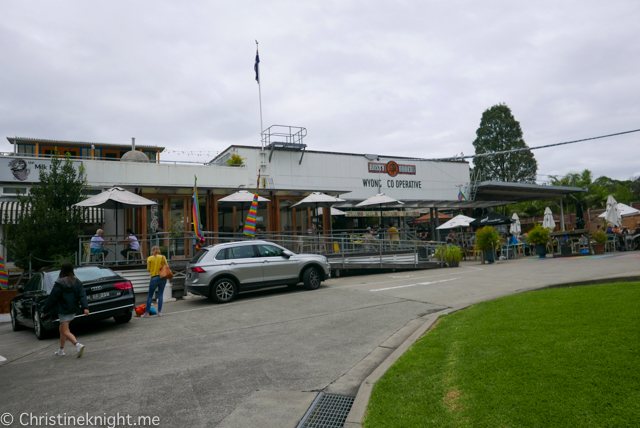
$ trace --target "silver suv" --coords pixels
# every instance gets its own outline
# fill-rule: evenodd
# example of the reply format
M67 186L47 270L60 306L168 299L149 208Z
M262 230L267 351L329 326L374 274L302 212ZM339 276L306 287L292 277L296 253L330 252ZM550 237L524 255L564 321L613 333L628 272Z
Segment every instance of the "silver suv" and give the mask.
M296 254L272 242L256 240L220 244L203 248L192 258L187 266L186 290L195 294L206 296L219 303L226 303L235 299L239 292L279 285L294 287L302 281L308 290L317 289L323 280L330 278L330 264L325 256L309 254Z

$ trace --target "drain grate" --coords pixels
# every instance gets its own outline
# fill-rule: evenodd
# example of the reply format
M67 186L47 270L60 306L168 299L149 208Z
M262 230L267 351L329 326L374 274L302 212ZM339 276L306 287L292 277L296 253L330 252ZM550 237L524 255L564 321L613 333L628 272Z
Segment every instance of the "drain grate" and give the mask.
M297 428L342 428L350 411L354 401L354 397L336 394L330 394L321 392L314 401Z

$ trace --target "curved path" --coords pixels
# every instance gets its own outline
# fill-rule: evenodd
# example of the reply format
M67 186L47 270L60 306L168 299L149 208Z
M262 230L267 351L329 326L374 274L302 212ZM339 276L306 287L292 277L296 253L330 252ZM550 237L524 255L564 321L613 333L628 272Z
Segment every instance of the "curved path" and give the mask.
M8 412L16 418L20 415L121 415L158 417L161 427L295 427L320 391L358 396L347 426L358 426L360 412L366 404L372 380L387 368L438 314L506 295L558 284L619 277L640 278L640 252L630 252L611 256L564 259L517 259L484 266L477 262L467 262L455 268L330 279L318 290L310 292L302 288L291 291L284 287L244 295L231 305L215 305L203 298L166 304L163 318L135 319L122 327L106 321L92 329L79 330L79 338L87 347L81 360L73 357L70 346L66 357L53 357L58 339L37 341L31 331L13 332L9 323L0 323L0 367L2 413Z

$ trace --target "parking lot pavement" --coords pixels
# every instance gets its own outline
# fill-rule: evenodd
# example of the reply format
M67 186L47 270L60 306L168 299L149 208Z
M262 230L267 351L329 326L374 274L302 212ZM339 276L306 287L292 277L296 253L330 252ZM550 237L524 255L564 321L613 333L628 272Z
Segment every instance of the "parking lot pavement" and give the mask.
M78 360L68 345L66 357L53 357L59 341L54 338L38 342L32 331L13 332L9 323L0 323L0 354L8 361L0 362L0 413L43 415L121 415L158 417L161 427L239 427L244 426L295 427L318 392L323 390L354 395L358 386L401 340L388 340L394 333L411 327L420 316L446 309L453 309L505 295L560 283L583 281L601 277L640 277L639 253L624 253L615 257L541 260L522 259L487 265L464 263L458 268L329 279L319 290L277 288L241 295L238 301L225 305L216 305L204 298L168 303L163 309L165 317L135 318L125 326L106 321L94 326L75 329L81 342L87 346L84 356Z

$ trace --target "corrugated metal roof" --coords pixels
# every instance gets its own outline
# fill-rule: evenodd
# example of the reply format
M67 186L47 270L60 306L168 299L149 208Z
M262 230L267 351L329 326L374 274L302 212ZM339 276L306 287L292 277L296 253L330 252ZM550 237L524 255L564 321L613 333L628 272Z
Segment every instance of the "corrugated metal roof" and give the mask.
M19 222L20 218L27 213L30 212L31 206L29 203L23 205L17 201L0 201L0 224L14 224ZM104 209L95 207L85 208L81 208L73 207L73 210L82 209L84 222L86 224L104 224Z
M114 147L131 148L131 144L125 144L105 143L93 142L71 141L56 140L35 138L19 137L6 137L11 144L15 144L16 141L21 142L25 142L36 143L34 142L45 143L61 144L70 145L92 145ZM136 148L159 149L164 151L165 147L145 145L143 145L136 143Z
M392 159L398 159L404 161L427 162L443 162L468 163L466 160L440 159L435 160L433 159L427 159L412 157L389 155L375 155L379 158ZM235 145L231 145L221 152L208 163L215 163L217 159L225 155L230 150L234 148L239 148L261 150L263 149L258 146ZM307 149L304 153L311 153L328 154L350 156L364 157L367 154L363 154L340 152L320 151Z

